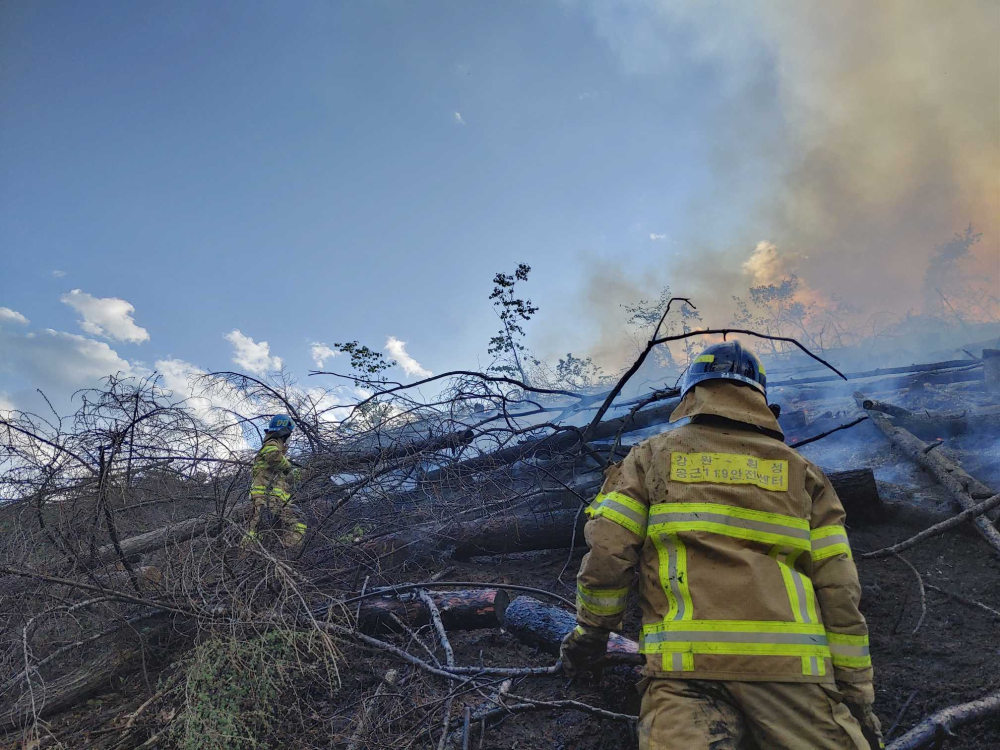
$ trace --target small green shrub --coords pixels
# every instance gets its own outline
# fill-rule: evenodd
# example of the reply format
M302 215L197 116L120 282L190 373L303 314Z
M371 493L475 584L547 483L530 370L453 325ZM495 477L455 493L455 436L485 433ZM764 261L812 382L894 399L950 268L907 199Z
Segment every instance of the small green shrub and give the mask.
M331 656L318 642L316 634L287 630L275 629L243 638L230 634L214 637L198 645L186 669L185 705L176 730L175 740L180 750L257 750L274 746L269 738L275 735L287 738L300 717L301 702L295 692L297 686L313 682L325 673Z

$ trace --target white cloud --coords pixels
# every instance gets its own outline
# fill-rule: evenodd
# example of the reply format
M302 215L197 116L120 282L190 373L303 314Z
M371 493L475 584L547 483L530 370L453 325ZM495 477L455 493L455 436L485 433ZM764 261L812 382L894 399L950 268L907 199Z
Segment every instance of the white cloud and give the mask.
M56 278L63 278L66 276L66 272L64 270L56 269L51 272L52 276Z
M649 239L653 241L665 241L669 239L668 235L664 234L656 233L649 233Z
M16 323L23 325L27 325L30 321L22 314L7 307L0 307L0 322L6 321Z
M429 377L434 374L422 366L406 352L405 348L406 342L400 340L393 336L389 336L386 342L385 349L403 370L408 376L415 376L423 378Z
M323 368L326 359L338 356L341 352L333 350L324 343L317 342L313 342L310 349L312 358L318 368Z
M280 370L283 364L281 357L271 357L268 342L264 341L257 343L252 338L242 334L240 330L235 329L223 337L232 344L234 349L233 363L253 373L262 375L269 371Z
M456 124L465 126L466 124L460 112L455 111L454 114L454 120Z
M0 329L0 348L4 353L3 361L0 365L0 371L15 375L37 388L64 390L94 386L100 378L117 373L130 374L134 369L133 365L121 357L105 343L75 334L48 329L41 332L16 335Z
M101 298L95 297L78 289L74 289L60 298L62 302L76 310L83 318L78 324L87 333L126 342L141 343L150 339L147 330L137 325L132 317L135 307L123 299L115 298Z

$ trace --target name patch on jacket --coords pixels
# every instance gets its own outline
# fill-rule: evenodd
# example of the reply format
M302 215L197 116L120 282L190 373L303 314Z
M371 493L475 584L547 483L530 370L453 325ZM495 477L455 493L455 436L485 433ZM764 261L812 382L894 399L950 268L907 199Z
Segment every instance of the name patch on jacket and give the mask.
M769 460L746 455L725 453L686 453L672 452L671 457L671 466L670 479L677 482L695 483L749 484L771 491L788 492L788 462L784 460Z

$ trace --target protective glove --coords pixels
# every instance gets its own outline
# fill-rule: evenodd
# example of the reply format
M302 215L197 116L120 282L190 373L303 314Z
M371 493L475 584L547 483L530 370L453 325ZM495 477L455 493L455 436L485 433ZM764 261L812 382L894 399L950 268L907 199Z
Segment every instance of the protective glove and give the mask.
M570 677L574 677L584 671L593 671L596 662L605 655L610 631L605 629L582 625L578 625L575 629L566 635L561 644L560 655L563 671Z
M298 483L302 481L302 473L301 469L297 467L292 470L291 474L293 482Z
M874 750L884 747L880 721L873 711L874 692L872 684L868 682L854 683L838 682L837 687L843 696L844 703L859 723L866 738Z

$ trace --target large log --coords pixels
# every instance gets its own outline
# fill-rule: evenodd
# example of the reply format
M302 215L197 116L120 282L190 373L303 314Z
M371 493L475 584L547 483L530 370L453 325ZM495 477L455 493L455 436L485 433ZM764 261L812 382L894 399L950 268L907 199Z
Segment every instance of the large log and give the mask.
M475 590L427 591L440 612L443 624L447 630L469 630L495 628L502 624L509 597L503 589L473 589ZM390 632L399 632L399 628L393 620L393 616L410 626L417 627L427 624L431 619L426 606L417 595L410 593L364 600L357 617L357 627L363 632L374 635Z
M457 476L505 466L542 454L553 454L568 451L579 443L579 433L571 430L530 440L490 453L465 460L453 466L429 472L424 477L425 481L432 482L453 476ZM603 421L597 427L591 440L602 440L612 438L622 431L624 435L656 424L667 423L680 399L669 399L659 406L641 411L634 414Z
M849 525L860 525L884 522L889 515L889 510L883 502L879 494L873 471L868 468L838 472L833 472L827 475L845 509Z
M519 596L507 607L504 619L504 628L525 644L535 647L549 654L558 655L562 638L576 626L576 614L567 610L545 604L529 596ZM608 652L615 654L638 654L638 643L613 632L608 641ZM636 668L637 679L639 674Z
M565 548L585 545L583 530L587 517L577 509L526 511L496 517L446 523L436 527L414 527L362 543L361 547L368 557L377 557L381 562L396 565L406 562L450 555L458 559L487 555ZM829 473L828 477L847 511L849 523L860 525L881 522L891 514L882 501L871 468L842 472ZM560 491L551 493L551 500L561 497L576 498L572 493ZM596 481L592 488L596 494Z
M868 412L872 420L888 439L902 451L906 456L926 470L947 490L962 511L972 507L979 501L986 500L995 493L966 472L956 463L937 450L931 450L932 446L925 443L905 429L894 426L887 418L876 412ZM993 547L996 553L1000 556L1000 535L991 520L980 515L972 523L982 537ZM860 408L866 399L863 394L856 392L854 396Z
M846 373L846 377L850 380L898 374L929 372L968 366L970 364L968 360L953 360L935 363L919 364L890 368L880 368L868 371ZM791 378L781 381L769 383L769 387L797 386L808 384L841 381L840 377L836 375L826 375L806 378Z
M914 750L929 746L940 747L944 738L953 734L953 730L965 724L982 720L1000 713L1000 690L967 703L955 705L942 709L926 717L904 735L890 744L886 750Z
M378 538L363 544L362 548L368 556L378 557L382 564L394 565L448 555L463 559L478 555L488 555L570 547L575 522L577 530L577 545L583 544L583 526L587 519L585 515L573 510L554 511L526 512L493 518L445 524L434 529L411 529Z
M221 527L219 516L215 514L207 514L161 527L146 533L125 539L120 542L121 551L126 558L130 558L184 542L200 535L216 535ZM113 544L109 544L99 548L94 555L81 561L84 567L93 568L116 561L120 558ZM253 505L247 501L233 506L228 517L231 521L239 521L249 516Z
M473 440L475 434L471 428L435 436L424 437L416 440L400 439L385 447L379 447L355 453L345 453L338 457L338 469L345 471L352 467L367 466L413 457L423 453L432 453L448 449L453 453Z
M1000 409L990 408L982 410L970 411L957 414L914 414L907 416L895 417L891 420L896 426L901 427L921 438L944 438L972 433L987 433L993 436L1000 432Z

